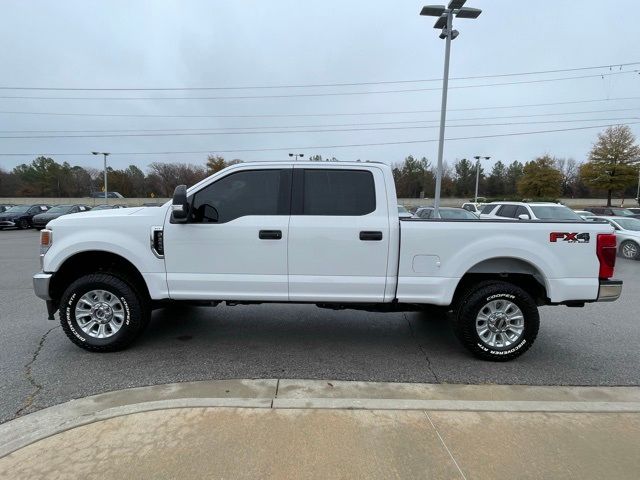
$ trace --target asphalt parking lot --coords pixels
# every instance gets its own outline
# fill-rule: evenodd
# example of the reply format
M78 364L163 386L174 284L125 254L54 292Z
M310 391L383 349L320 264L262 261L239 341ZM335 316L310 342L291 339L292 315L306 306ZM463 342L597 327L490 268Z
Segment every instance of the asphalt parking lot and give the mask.
M288 378L440 383L556 385L640 385L640 332L638 311L640 291L640 263L618 259L617 277L625 281L622 298L616 303L593 304L581 309L562 307L546 307L541 310L541 328L536 344L523 357L503 365L473 359L458 343L445 319L416 313L392 314L324 310L311 306L281 306L273 305L206 308L196 307L158 310L143 337L130 349L118 353L94 354L83 351L67 340L57 322L46 320L45 304L33 295L30 276L38 270L37 246L38 231L0 231L0 373L2 380L0 402L0 422L71 399L128 387L196 380L239 378Z

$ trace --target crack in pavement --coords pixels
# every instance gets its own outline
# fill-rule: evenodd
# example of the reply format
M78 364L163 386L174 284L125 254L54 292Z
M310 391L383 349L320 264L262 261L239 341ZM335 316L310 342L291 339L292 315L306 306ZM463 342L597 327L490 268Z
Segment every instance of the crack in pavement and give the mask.
M60 325L56 325L44 333L39 341L36 349L33 354L31 359L24 367L24 376L34 389L25 399L22 406L15 412L15 416L21 415L24 411L32 406L37 395L39 394L43 387L34 378L32 372L32 367L41 351L49 333L55 329L60 327Z
M415 333L412 325L407 315L403 311L403 315L408 324L411 336L415 340L418 347L424 356L426 360L427 364L427 368L434 378L437 383L442 383L433 369L430 359L426 351L421 343L418 339Z

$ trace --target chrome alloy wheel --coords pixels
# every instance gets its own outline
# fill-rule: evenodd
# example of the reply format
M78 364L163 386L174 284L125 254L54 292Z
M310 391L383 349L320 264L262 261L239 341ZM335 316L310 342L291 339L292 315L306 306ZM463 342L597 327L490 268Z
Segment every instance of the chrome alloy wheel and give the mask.
M508 347L519 341L524 331L524 317L522 311L513 303L507 300L501 299L489 301L483 308L481 308L476 318L476 330L481 340L487 345L494 348L501 348Z
M639 248L637 244L631 241L630 241L623 243L622 250L622 254L625 258L630 259L635 259L638 255L638 250Z
M111 337L122 327L125 319L125 310L119 298L106 290L91 290L83 295L79 300L75 308L75 318L80 328L89 336L100 339Z

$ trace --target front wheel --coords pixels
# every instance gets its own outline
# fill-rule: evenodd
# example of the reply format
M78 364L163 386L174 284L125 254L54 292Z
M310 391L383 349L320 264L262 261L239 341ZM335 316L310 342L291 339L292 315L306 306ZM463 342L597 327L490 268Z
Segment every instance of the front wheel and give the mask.
M627 240L622 243L620 247L620 253L624 258L632 260L636 260L640 258L640 246L635 242L631 240Z
M18 223L17 224L17 228L22 230L24 229L28 229L30 225L29 224L28 220L24 219L20 219Z
M99 273L86 275L73 282L63 294L60 304L60 322L65 333L72 342L86 350L100 352L116 351L128 347L144 329L150 318L149 310L143 297L128 283L114 275Z
M474 355L482 359L496 361L505 361L513 359L521 355L531 347L537 335L539 327L539 315L535 301L526 291L510 283L497 281L479 285L468 293L461 301L456 312L455 326L456 334L464 346Z

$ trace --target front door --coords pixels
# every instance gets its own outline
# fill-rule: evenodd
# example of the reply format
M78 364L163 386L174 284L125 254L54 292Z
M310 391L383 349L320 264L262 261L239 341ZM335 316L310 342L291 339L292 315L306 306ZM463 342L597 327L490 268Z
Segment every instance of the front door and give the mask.
M171 223L167 217L164 230L165 260L169 293L172 299L288 301L287 268L287 249L291 183L291 169L280 166L249 169L240 167L204 186L189 196L191 206L188 224Z
M291 218L289 226L289 297L291 301L338 302L380 302L384 298L389 250L389 215L382 171L374 167L357 168L333 166L329 169L318 166L297 166L294 170L294 181Z

